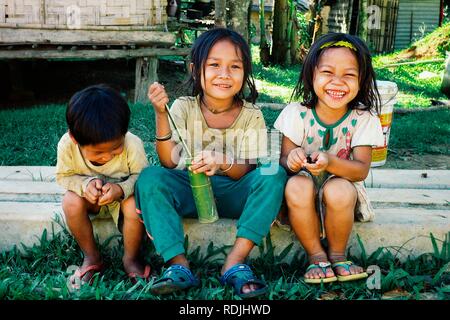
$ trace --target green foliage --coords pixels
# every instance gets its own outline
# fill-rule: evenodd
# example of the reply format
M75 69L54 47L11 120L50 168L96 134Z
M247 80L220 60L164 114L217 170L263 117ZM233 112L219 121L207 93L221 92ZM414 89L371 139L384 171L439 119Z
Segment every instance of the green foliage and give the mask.
M82 256L75 241L65 228L60 232L44 231L38 245L22 246L21 251L16 247L0 254L0 300L88 300L195 299L218 300L239 299L233 292L232 288L222 286L218 281L222 264L230 246L217 247L211 242L203 252L199 247L190 250L187 237L188 258L191 262L191 269L200 276L202 285L198 288L161 297L152 295L150 291L151 282L147 284L141 281L134 285L128 280L122 268L123 240L116 236L102 243L96 242L108 267L103 276L95 278L93 286L83 286L79 291L71 292L66 287L67 278L71 275L67 271L69 266L78 265L82 262ZM277 251L269 237L255 250L260 253L248 260L256 274L266 281L271 289L265 299L282 300L312 300L328 298L345 300L354 299L380 299L383 293L393 290L405 290L410 293L410 299L419 299L423 293L433 293L440 299L448 299L450 295L450 250L449 235L443 241L429 235L435 251L416 257L408 257L402 262L394 256L389 248L380 248L368 256L358 236L358 244L362 253L358 255L349 255L350 259L362 266L377 265L381 270L381 290L368 290L364 280L345 283L336 282L328 285L308 285L301 280L308 264L304 251L292 252L293 243ZM153 270L159 271L163 265L161 257L157 255L151 242L146 240L143 252L146 262L152 265ZM63 226L61 222L54 222ZM289 254L292 258L288 262Z
M441 75L444 71L444 64L441 62L413 65L401 65L390 68L383 68L381 64L388 64L387 60L383 61L382 57L374 57L374 63L377 76L377 79L395 82L398 86L399 92L397 96L397 102L396 106L406 108L416 108L421 107L425 108L431 106L430 99L444 100L446 99L444 95L440 90L441 82ZM435 76L430 78L422 78L421 75L426 72L435 74Z
M393 150L400 148L408 149L417 154L431 153L440 154L449 154L449 144L450 128L448 124L450 120L450 110L439 110L433 111L407 114L402 115L398 114L394 115L389 142L389 148Z
M312 39L310 34L309 32L310 26L309 28L310 22L307 17L307 13L296 11L297 25L298 28L299 46L303 46L305 48L310 48Z

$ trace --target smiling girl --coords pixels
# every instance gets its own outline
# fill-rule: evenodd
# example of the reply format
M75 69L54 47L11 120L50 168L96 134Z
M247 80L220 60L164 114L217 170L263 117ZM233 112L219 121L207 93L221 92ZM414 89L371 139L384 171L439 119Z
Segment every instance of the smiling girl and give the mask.
M370 170L372 146L383 146L383 137L381 125L378 117L379 109L379 97L369 51L366 45L358 38L347 34L333 33L323 36L314 43L305 59L300 78L293 95L298 99L303 99L303 103L290 103L280 114L274 125L283 135L280 163L284 166L292 177L288 180L285 191L289 220L294 231L309 257L310 264L306 271L305 282L314 283L357 280L368 276L362 268L347 260L345 252L355 217L361 221L370 221L373 217L373 210L368 199L363 183ZM326 237L328 245L323 242Z
M264 294L268 289L267 285L256 277L245 261L255 244L259 244L269 231L272 222L276 216L281 205L286 178L286 171L280 166L270 175L262 174L262 167L256 167L257 159L266 155L267 132L262 112L254 104L257 94L253 80L250 50L244 39L236 32L220 28L204 32L195 42L191 51L191 80L192 96L177 98L169 109L180 134L194 157L188 169L196 173L204 173L210 177L219 216L238 219L236 240L222 267L220 283L232 286L239 297L247 298ZM167 267L160 278L154 284L151 291L155 294L165 294L199 285L199 279L191 272L189 262L185 254L182 217L196 217L197 214L187 171L173 169L185 169L186 155L180 147L180 138L170 123L165 106L170 100L162 84L155 83L150 86L148 94L155 111L156 127L156 149L162 166L151 166L142 172L136 185L136 203L147 230L152 237L157 251L162 255ZM245 100L244 89L248 89L249 97Z

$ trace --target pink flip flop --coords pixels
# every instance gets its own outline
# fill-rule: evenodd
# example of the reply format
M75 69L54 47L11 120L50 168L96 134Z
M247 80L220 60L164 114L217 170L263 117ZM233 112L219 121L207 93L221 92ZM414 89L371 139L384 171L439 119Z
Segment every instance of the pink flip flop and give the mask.
M132 283L135 284L136 284L138 279L142 279L147 282L150 278L151 269L150 265L146 265L142 274L140 274L133 272L128 273L127 275Z

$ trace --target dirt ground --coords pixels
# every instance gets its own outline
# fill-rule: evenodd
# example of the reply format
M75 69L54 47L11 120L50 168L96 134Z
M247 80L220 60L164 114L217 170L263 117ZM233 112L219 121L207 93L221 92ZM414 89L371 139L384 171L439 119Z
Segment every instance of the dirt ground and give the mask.
M416 154L409 154L408 156L400 157L392 155L388 155L388 159L385 165L378 168L389 169L415 169L446 170L450 170L450 156L446 155L438 154L426 154L422 155Z

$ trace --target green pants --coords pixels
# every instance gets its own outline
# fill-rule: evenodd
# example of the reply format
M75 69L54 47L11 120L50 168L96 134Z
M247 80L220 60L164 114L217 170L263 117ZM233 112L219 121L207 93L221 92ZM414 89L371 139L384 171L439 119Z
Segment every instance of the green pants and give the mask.
M184 246L184 233L181 217L197 217L197 214L187 171L151 166L141 172L135 186L135 194L136 206L141 212L144 223L148 233L152 235L156 251L160 253L166 262L177 255L185 253ZM237 223L237 237L247 238L258 245L267 234L273 221L277 215L281 205L284 193L284 187L287 180L286 171L280 166L270 174L261 174L261 167L251 171L237 181L225 176L211 176L211 182L216 202L219 217L239 219Z

